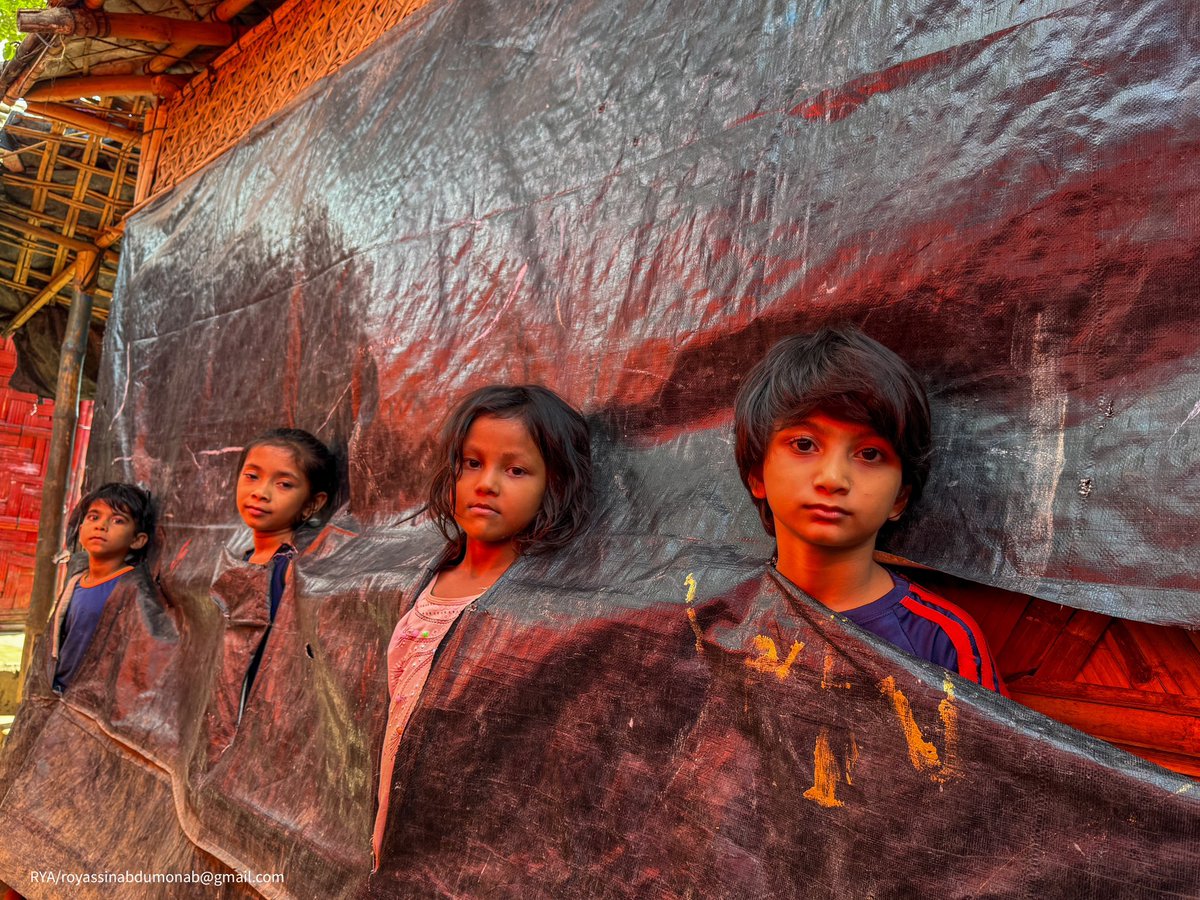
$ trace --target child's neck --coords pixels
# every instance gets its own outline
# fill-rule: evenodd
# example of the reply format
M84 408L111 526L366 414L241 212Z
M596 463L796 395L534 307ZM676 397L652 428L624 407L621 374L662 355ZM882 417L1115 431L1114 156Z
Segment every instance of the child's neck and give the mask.
M468 540L463 559L455 565L439 573L437 583L440 596L466 596L473 593L481 593L491 587L513 563L517 557L516 546L510 541L500 544L493 544Z
M253 549L249 561L256 564L266 564L285 543L290 543L294 537L294 529L287 529L280 531L253 531Z
M811 596L833 611L842 612L861 607L885 595L894 586L888 571L873 560L873 548L855 548L841 553L807 546L786 549L780 546L777 570Z
M93 586L112 577L121 571L133 568L121 558L103 558L89 555L89 563L87 577L82 580L86 582L85 586Z

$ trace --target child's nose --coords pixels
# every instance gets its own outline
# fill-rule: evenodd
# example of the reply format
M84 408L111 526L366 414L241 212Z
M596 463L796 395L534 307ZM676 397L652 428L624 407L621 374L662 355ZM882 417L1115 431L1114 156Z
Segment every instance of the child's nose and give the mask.
M498 472L490 468L485 468L480 471L476 484L476 490L481 493L494 494L498 493Z
M831 456L824 459L815 474L814 482L818 488L830 491L845 492L849 487L849 479L847 466L844 462Z

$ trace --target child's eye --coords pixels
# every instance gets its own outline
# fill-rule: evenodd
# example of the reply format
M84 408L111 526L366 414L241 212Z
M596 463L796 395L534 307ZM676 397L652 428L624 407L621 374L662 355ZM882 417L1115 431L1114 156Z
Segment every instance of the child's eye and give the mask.
M252 481L257 480L257 475L252 472L247 471L242 473L243 480Z
M477 459L471 458L465 458L463 461L463 467L467 469L472 469L472 470L480 468L481 464Z
M519 466L509 467L509 472L511 475L519 477L527 474L527 470Z
M289 490L293 488L294 484L289 481L279 481L278 486L282 489Z
M810 437L799 437L793 439L789 442L794 449L800 452L804 453L813 452L816 448L816 444Z
M884 454L880 449L873 447L867 447L859 451L859 455L867 462L877 462L884 460Z

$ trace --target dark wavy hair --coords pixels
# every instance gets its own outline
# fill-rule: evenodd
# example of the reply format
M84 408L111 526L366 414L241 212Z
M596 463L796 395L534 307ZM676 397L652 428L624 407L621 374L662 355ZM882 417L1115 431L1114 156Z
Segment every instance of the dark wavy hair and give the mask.
M749 474L763 464L769 442L778 430L795 424L815 411L869 426L891 443L902 461L903 483L911 489L907 509L914 505L922 493L932 462L931 414L925 389L911 367L901 357L852 326L826 326L813 333L791 336L776 343L746 377L735 400L736 461L744 485L750 490ZM775 535L773 516L766 500L752 496L767 534Z
M312 494L326 493L326 503L315 515L318 524L324 524L332 514L339 499L339 467L337 457L324 443L307 431L290 428L276 428L268 431L256 437L245 446L239 458L235 472L235 481L239 477L249 453L258 446L269 446L286 450L294 454L308 482Z
M514 539L519 554L534 554L562 547L586 529L593 507L589 426L583 416L552 391L539 385L490 385L464 396L448 416L442 430L425 510L456 552L461 552L465 537L454 518L455 485L463 467L462 449L472 423L481 415L520 420L526 427L546 466L546 489L539 509L529 526Z
M83 496L71 513L68 521L67 538L68 547L73 547L77 542L83 520L92 504L98 501L104 502L111 508L129 517L135 526L135 533L145 533L148 539L143 547L129 550L128 558L135 564L142 562L149 554L155 540L156 512L150 492L131 483L111 482L102 485Z

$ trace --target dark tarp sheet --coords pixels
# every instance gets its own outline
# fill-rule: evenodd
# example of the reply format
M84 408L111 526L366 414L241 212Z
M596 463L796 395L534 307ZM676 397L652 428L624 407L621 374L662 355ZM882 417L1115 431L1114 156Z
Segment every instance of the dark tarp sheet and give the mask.
M9 386L14 390L33 394L51 400L55 397L59 359L66 330L68 310L63 307L51 305L46 307L14 334L13 340L17 350L17 365L9 380ZM94 399L104 330L102 326L93 324L89 331L80 392L83 399ZM15 304L10 310L5 302L7 298L0 291L0 322L5 322L5 312L17 312L24 303L17 304L17 295L10 295Z
M1200 506L1195 277L1200 13L1191 3L736 2L709 10L668 3L487 4L437 3L128 224L95 415L91 477L141 480L163 504L160 582L176 637L150 637L152 597L124 605L98 652L135 661L59 703L35 684L0 770L0 876L41 897L25 872L34 859L68 870L102 838L107 863L286 873L265 895L536 896L1186 896L1200 893L1200 807L1193 784L897 654L786 589L763 566L771 549L733 468L729 406L741 375L778 336L848 318L914 362L934 394L939 456L925 501L889 549L942 570L1096 611L1148 621L1200 625L1190 537ZM524 560L449 637L399 753L383 870L368 886L369 838L385 707L384 649L400 608L438 547L426 527L398 523L420 500L434 427L456 395L486 382L543 381L585 410L596 429L602 514L594 532L556 560ZM297 567L240 728L231 701L262 622L263 574L238 563L230 471L245 440L278 423L308 428L346 451L350 500ZM128 701L135 684L148 712L127 726Z

